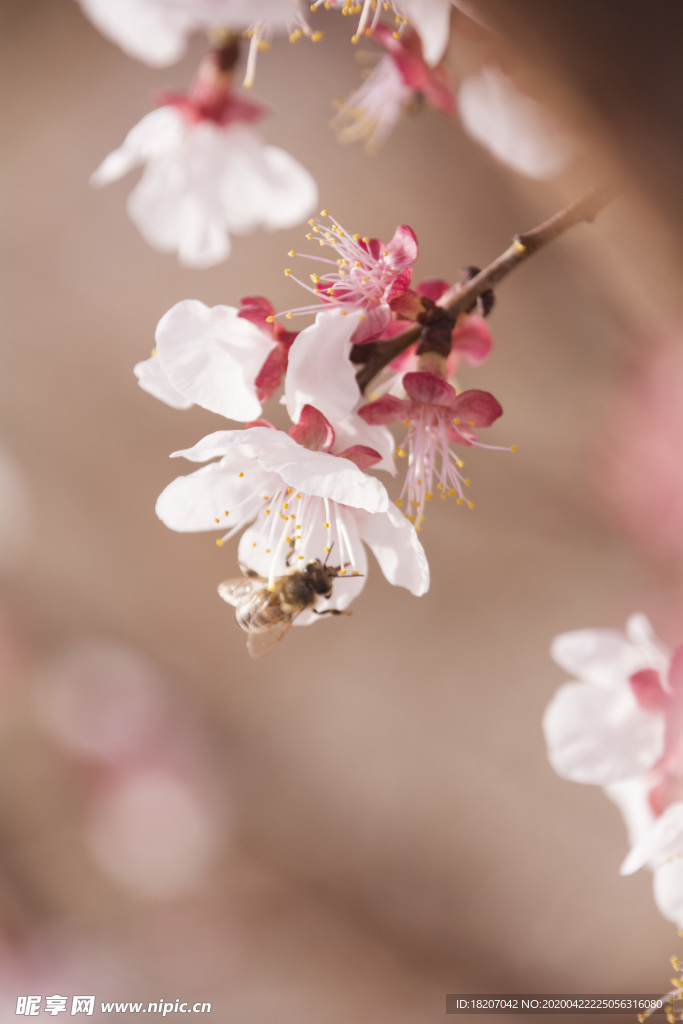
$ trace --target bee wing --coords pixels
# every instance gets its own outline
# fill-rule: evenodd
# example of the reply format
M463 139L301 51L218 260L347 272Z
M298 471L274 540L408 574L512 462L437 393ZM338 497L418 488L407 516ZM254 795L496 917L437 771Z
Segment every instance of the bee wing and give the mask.
M257 576L251 576L232 579L222 582L218 587L218 594L228 603L237 607L247 598L267 585L267 579Z
M252 658L260 658L270 652L282 638L298 614L298 610L283 616L278 620L260 629L251 628L248 635L247 644L247 649Z

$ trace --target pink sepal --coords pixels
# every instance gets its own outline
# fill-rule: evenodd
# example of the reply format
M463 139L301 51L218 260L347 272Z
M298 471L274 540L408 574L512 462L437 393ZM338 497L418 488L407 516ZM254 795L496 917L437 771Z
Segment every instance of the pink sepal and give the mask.
M401 270L385 292L385 300L390 303L393 309L395 304L402 298L409 288L412 277L412 267Z
M337 453L338 457L347 459L355 464L360 469L364 471L382 460L382 456L375 450L367 446L361 445L353 445L341 452Z
M502 407L492 394L478 389L472 389L459 393L452 408L454 418L460 418L465 421L467 426L488 427L503 414Z
M387 394L359 408L358 415L367 423L372 425L387 424L406 417L410 409L410 403L393 395Z
M634 673L629 680L632 692L640 708L645 711L658 712L663 710L667 702L668 698L662 687L658 673L654 669L648 668Z
M454 409L462 396L457 396L455 389L442 378L436 374L428 371L418 371L405 374L403 378L403 386L408 396L415 401L429 405L444 406ZM484 392L473 392L476 394L487 394ZM472 392L466 392L463 394L468 394Z
M335 441L335 433L331 425L324 415L311 405L306 404L303 408L298 422L289 431L289 436L303 447L313 451L329 451Z
M251 322L261 329L272 335L275 321L268 323L267 318L275 315L275 310L271 303L264 297L260 296L248 296L240 299L240 308L238 316Z
M449 290L450 286L448 282L444 280L435 278L421 280L417 285L417 290L418 294L426 297L437 303L444 293Z
M493 342L485 320L481 317L473 315L467 315L461 324L452 331L452 341L453 349L462 360L471 365L478 365L485 361L492 349Z
M420 297L416 291L406 287L401 293L390 299L391 311L399 317L404 318L410 321L415 321L420 313L425 310ZM403 323L401 329L411 326L411 323Z
M220 126L236 123L252 124L262 119L268 112L266 107L253 101L231 94L226 95L220 92L214 97L191 97L186 94L165 90L157 94L156 99L158 107L167 105L176 107L187 121L194 124L203 121L209 121Z
M378 341L387 341L392 339L413 325L410 321L399 319L392 319L387 325L382 334Z
M262 404L270 398L280 385L287 368L288 360L288 349L280 345L276 345L268 355L254 381L258 399Z

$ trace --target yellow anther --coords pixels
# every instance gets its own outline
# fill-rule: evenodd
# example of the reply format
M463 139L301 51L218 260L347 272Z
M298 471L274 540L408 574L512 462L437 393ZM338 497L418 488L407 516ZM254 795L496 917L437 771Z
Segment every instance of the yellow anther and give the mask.
M355 234L352 236L354 241L356 241L360 240L360 236L359 234ZM357 263L356 266L358 266L361 264Z
M397 448L396 452L397 456L402 458L407 456L406 455L406 451L405 450L401 448Z
M459 425L461 421L460 420L459 418L454 418L453 422L454 422L455 425Z
M312 34L310 38L315 43L319 41L323 38L323 32L319 30L315 30Z
M455 496L456 492L456 490L454 489L450 489L448 492L448 496Z
M290 34L289 39L290 43L294 43L298 41L301 37L302 33L300 29L296 29L295 31Z
M469 501L468 503L468 507L471 509L473 509L475 508L475 504L473 501Z
M313 238L313 233L309 233L305 236L307 240L312 240Z
M329 529L330 525L329 523L326 523L324 524L326 529Z
M320 211L320 215L324 217L327 217L329 214L327 209L324 209Z
M287 268L284 271L285 276L290 276L292 272L291 269Z
M404 426L408 427L409 425L410 427L410 420L406 418L403 422L404 422Z
M359 41L359 36L355 33L351 38L352 45L353 44L357 44Z
M368 277L364 277L362 280L362 283L366 284L369 282L369 278Z
M397 499L396 504L399 508L402 507L403 502L401 498Z
M217 538L219 539L216 539L216 545L220 547L224 546L224 542L221 538Z
M291 257L295 257L296 255L296 254L294 250L290 250L288 253L288 256Z
M444 486L441 482L437 484L437 489L441 491L441 489L442 491Z
M318 284L320 281L320 277L317 273L313 273L309 275L311 280L314 284Z
M303 555L299 555L298 558L298 560L303 560L304 558L304 556Z
M252 542L252 547L256 547L257 546L257 542Z
M353 576L357 576L360 575L358 571L357 570L353 570L352 573Z
M456 458L456 464L459 469L462 469L464 466L464 461L458 458Z
M446 500L447 496L445 493L441 493L440 497L441 497L442 500Z
M224 515L225 517L229 516L229 511L227 510L224 511Z
M518 237L513 239L513 248L515 252L521 254L526 251L526 247L521 241Z
M354 263L354 267L357 268L361 267L361 265L362 265L360 261L355 261Z
M274 315L270 315L266 318L266 322L268 323L272 323L275 321L275 317Z
M218 518L216 518L214 519L215 523L220 523L220 519Z
M292 542L292 538L290 537L286 537L286 542L287 544L291 544Z
M286 510L289 508L289 504L288 503L284 503L283 507L285 511Z
M297 496L296 494L297 499L301 499L302 496L301 493L297 493Z
M293 314L291 313L286 313L285 316L286 319L291 319L293 318Z
M517 445L514 445L510 447L510 451L512 452L516 452L517 450Z
M331 549L330 547L326 547L325 550L326 553L330 553Z
M369 244L371 240L370 237L366 236L365 235L362 239L362 240L365 244Z
M470 486L471 484L471 480L468 478L467 477L464 481L465 486Z
M293 489L292 487L288 487L287 492L289 494L293 493Z
M368 318L364 314L359 317L359 321L364 321Z
M346 575L347 571L346 569L341 569L339 575Z
M238 475L239 478L241 478L245 475L244 474L243 472L239 472Z
M382 254L383 258L387 258L389 254L388 255L388 251L385 250Z
M270 553L272 549L268 548L266 550L265 548L265 553Z
M312 218L307 221L307 223L311 226L315 226L315 220Z
M459 505L461 505L465 503L463 498L458 498L457 503Z
M469 420L470 426L474 427L476 424L474 420Z
M158 355L157 351L156 347L152 349L151 353L151 357L154 357Z

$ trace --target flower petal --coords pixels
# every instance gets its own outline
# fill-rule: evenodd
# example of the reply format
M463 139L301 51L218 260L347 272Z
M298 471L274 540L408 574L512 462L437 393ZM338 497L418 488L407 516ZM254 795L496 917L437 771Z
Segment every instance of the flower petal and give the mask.
M597 686L612 690L619 687L635 672L642 668L650 667L648 660L620 631L609 629L586 629L561 634L555 637L551 646L551 655L554 661L569 673Z
M635 845L650 828L654 822L655 818L650 805L649 796L650 781L648 775L641 775L623 782L615 783L606 786L604 790L609 799L616 805L621 812L625 823L630 844Z
M679 929L683 928L683 859L680 855L662 865L655 870L654 877L654 896L657 907L664 918L674 923Z
M431 65L437 64L444 55L448 43L450 32L450 22L451 4L450 0L401 0L400 9L407 16L419 35L422 43L422 51L426 62Z
M274 446L269 450L264 449L257 455L258 461L263 468L279 474L288 486L302 492L372 512L385 511L388 505L388 494L380 481L365 474L355 465L347 460L324 452L310 451L293 444L286 448Z
M498 66L489 65L462 81L458 97L459 112L465 130L477 141L487 148L495 158L522 174L538 180L555 177L566 167L574 147L559 129L551 116L535 99L520 92Z
M396 271L410 270L417 259L419 251L417 238L412 228L404 224L397 227L393 237L386 247L388 265Z
M350 361L351 337L359 321L359 312L344 316L339 310L317 313L315 323L300 332L289 350L288 368L285 380L284 396L288 413L293 422L297 422L305 405L312 405L335 426L355 409L360 397L354 366Z
M430 581L429 568L424 550L413 526L394 504L390 503L386 511L380 514L371 515L360 511L356 513L356 520L362 540L370 547L385 577L391 584L404 587L417 597L425 594L429 588Z
M161 365L157 354L135 365L134 372L142 389L172 407L179 409L186 409L192 407L193 401L180 393L173 385Z
M156 330L157 352L163 368L175 388L198 405L234 420L248 421L259 417L261 405L256 392L256 378L268 356L275 346L271 337L248 320L240 317L237 309L225 306L209 307L197 300L185 300L178 303L163 316Z
M271 474L250 463L248 480L239 476L244 461L240 452L232 452L219 462L209 464L188 475L177 477L160 494L156 504L156 514L166 526L179 532L188 532L238 528L253 519L261 507L261 493L267 493L273 478ZM225 512L231 513L226 518Z
M584 683L569 683L559 689L544 712L543 727L550 763L559 776L576 782L601 785L617 782L642 773L652 767L663 753L664 723L662 717L641 710L627 685L618 690L601 689Z
M274 429L269 426L254 426L246 430L218 431L206 436L191 448L173 452L170 457L182 457L195 462L203 462L216 457L227 455L233 447L241 448L243 460L251 465L251 460L265 448L290 446L297 447L294 441L283 431Z
M337 453L338 457L347 459L364 471L381 461L382 457L380 453L369 447L362 445L353 445L343 451Z
M679 801L669 806L651 827L633 847L625 859L620 869L622 875L630 874L647 864L657 868L670 858L683 856L683 802Z
M172 107L162 107L144 116L128 133L121 146L110 153L91 176L91 184L101 186L120 179L135 167L154 157L158 157L180 143L184 130L181 116Z

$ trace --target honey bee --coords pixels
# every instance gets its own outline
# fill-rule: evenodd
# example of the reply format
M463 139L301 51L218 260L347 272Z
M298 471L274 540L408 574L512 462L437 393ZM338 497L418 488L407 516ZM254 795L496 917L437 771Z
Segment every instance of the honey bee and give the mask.
M267 579L242 566L243 577L225 581L218 586L218 593L223 599L236 608L236 620L239 626L248 633L247 646L249 654L254 658L262 657L273 649L300 613L313 606L319 596L326 598L331 597L333 580L340 574L340 568L329 567L318 559L312 559L301 569L289 569L285 575L275 578L271 586ZM334 608L315 613L337 615L348 614Z

